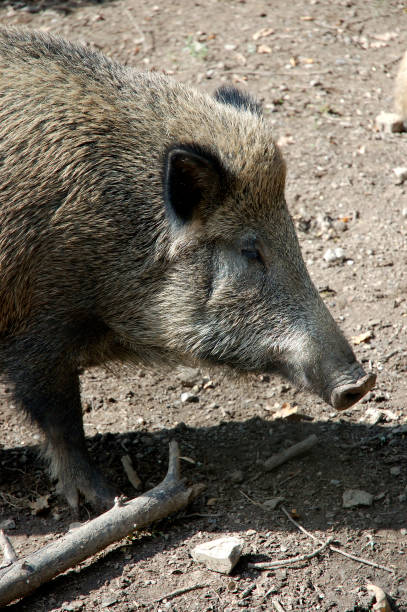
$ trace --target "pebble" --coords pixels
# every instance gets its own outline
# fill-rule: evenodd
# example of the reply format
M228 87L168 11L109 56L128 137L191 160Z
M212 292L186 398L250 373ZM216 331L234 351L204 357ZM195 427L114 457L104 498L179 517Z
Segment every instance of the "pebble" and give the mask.
M407 178L407 167L395 167L397 168L393 168L393 171L396 176L396 184L402 184Z
M401 467L399 466L394 466L390 468L390 474L393 476L399 476L401 472Z
M394 113L381 112L376 118L376 126L378 130L387 133L399 133L404 131L404 124L402 118L398 115Z
M242 483L244 479L244 475L242 471L240 470L236 470L230 473L230 481L234 484L238 484Z
M350 508L360 506L371 506L374 498L372 494L362 490L350 489L346 489L343 494L343 508Z
M192 393L188 392L183 392L185 393L182 393L180 398L182 403L194 403L199 402L199 397L196 395Z
M262 503L263 507L268 510L275 510L275 509L278 505L284 501L284 497L277 497L273 498L267 499Z
M101 607L103 608L107 608L117 603L118 601L118 597L113 595L102 600Z
M0 522L0 529L7 530L11 530L16 528L16 524L14 520L12 519L7 519Z
M403 208L405 209L402 209L402 216L405 218L407 218L407 208Z
M369 408L368 408L365 414L361 419L361 421L365 422L371 425L375 425L380 422L383 418L383 414L382 411L376 408L371 407Z
M184 367L180 367L177 371L177 377L184 386L188 387L192 387L197 384L200 378L200 371L198 368Z
M240 558L243 546L243 541L239 538L225 536L212 541L200 544L191 550L191 556L195 561L204 563L208 569L229 575Z
M345 258L345 254L343 249L340 247L335 247L337 248L327 249L324 254L323 258L326 262L330 263L337 262L343 262Z

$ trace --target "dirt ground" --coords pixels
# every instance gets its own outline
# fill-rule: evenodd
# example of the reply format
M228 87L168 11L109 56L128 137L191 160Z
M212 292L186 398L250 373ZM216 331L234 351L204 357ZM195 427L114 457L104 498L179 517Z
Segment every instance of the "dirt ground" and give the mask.
M272 0L210 0L190 1L124 0L109 1L17 0L0 2L0 23L50 31L89 45L128 65L164 72L209 93L222 83L233 83L258 97L286 157L288 168L287 197L310 273L336 319L353 342L359 359L378 373L377 388L352 409L339 413L310 394L300 393L280 379L263 377L240 381L205 372L189 373L132 371L123 366L118 377L100 369L85 372L82 380L87 440L94 458L126 495L135 496L122 469L121 456L129 454L146 490L159 482L165 473L169 439L175 437L182 447L184 475L192 482L205 482L207 489L187 510L113 547L59 577L10 609L28 612L94 610L233 611L243 609L299 611L372 611L374 600L365 585L373 582L388 593L393 610L407 611L407 291L407 187L398 183L393 168L407 165L407 134L382 134L375 130L375 118L381 110L391 111L393 83L399 59L406 47L407 3L390 0ZM0 523L11 519L8 530L19 556L55 540L75 519L55 492L36 453L39 437L11 407L5 386L0 388ZM290 523L279 507L271 511L264 502L280 495L299 523L322 542L331 536L339 549L393 570L379 569L327 551L310 560L283 569L258 571L248 564L309 553L316 543ZM230 577L212 572L190 559L191 547L224 534L240 536L244 542L243 556ZM265 458L315 433L319 442L310 453L268 473L262 468ZM372 505L344 509L341 495L348 489L360 489L373 495ZM302 416L295 421L273 417L285 403L297 407ZM344 259L330 264L323 259L327 249L342 248ZM38 515L31 504L51 491L47 508ZM161 602L155 601L176 589L197 586L194 590ZM180 402L184 391L195 393L196 403Z

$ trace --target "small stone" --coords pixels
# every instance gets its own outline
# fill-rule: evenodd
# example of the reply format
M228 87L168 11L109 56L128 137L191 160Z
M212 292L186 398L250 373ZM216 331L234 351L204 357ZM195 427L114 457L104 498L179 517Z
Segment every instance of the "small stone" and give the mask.
M274 497L276 498L271 498L264 501L262 505L265 509L270 510L275 510L275 509L278 505L284 501L284 497Z
M62 610L68 612L77 612L83 609L84 603L85 602L78 600L76 600L71 602L64 605L63 604Z
M242 483L244 479L244 475L242 471L240 470L236 470L230 473L230 481L234 484L238 484Z
M372 407L368 408L365 414L362 418L361 420L371 425L375 425L380 422L383 418L383 414L382 411L376 408Z
M215 540L201 544L192 549L191 554L192 558L197 562L201 562L205 564L208 569L229 575L240 558L243 546L243 542L240 538L234 537L222 537Z
M402 184L407 178L407 167L395 167L397 168L393 168L393 171L396 176L396 184Z
M404 125L403 120L398 114L392 113L381 112L376 118L376 128L380 131L387 133L399 133L404 131Z
M16 524L14 520L12 519L7 519L0 522L0 529L7 530L11 530L16 528Z
M335 248L329 249L324 253L323 258L326 262L330 263L337 262L343 262L345 259L345 255L344 251L341 247L337 247Z
M196 395L192 393L188 392L185 392L181 394L181 402L186 403L195 403L199 402L199 397Z
M197 368L185 367L181 367L177 369L177 377L180 381L185 387L192 387L198 383L200 378L200 370Z
M343 507L348 508L360 506L371 506L374 498L373 495L363 490L348 489L343 492Z
M103 608L107 608L117 603L118 601L118 600L117 596L113 595L112 596L104 598L101 603L101 607Z
M403 208L402 211L402 216L405 218L407 218L407 208Z
M393 476L399 476L401 472L401 467L399 466L394 466L390 468L390 474Z

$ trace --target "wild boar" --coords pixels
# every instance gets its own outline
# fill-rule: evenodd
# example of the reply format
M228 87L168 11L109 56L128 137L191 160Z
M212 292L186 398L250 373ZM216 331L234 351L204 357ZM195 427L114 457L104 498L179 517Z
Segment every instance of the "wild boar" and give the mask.
M0 31L0 369L17 403L44 432L51 473L72 507L77 508L80 494L95 505L110 505L115 492L92 463L86 448L82 418L78 369L112 361L170 365L188 363L228 366L242 373L281 373L297 385L312 390L340 410L359 400L374 385L375 375L365 373L321 299L306 270L285 198L285 163L256 101L233 88L221 88L213 98L158 74L143 73L118 64L86 48L43 34L6 29Z

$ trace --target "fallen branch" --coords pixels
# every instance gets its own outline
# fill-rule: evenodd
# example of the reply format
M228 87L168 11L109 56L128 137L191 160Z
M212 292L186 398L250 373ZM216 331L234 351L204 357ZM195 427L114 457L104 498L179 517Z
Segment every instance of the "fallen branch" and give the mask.
M329 547L332 538L327 538L329 539L319 547L310 553L306 553L298 556L274 561L268 562L249 563L248 567L253 569L264 570L273 569L290 565L310 559L316 556L322 552Z
M132 532L183 508L204 489L202 485L197 485L187 488L180 478L179 459L179 450L176 441L171 441L169 452L169 467L165 479L153 489L130 501L115 500L114 507L96 518L69 532L60 539L17 561L0 571L0 607L5 605L28 594L54 577L81 562Z
M332 552L335 552L357 562L371 566L394 574L395 573L394 569L378 564L369 560L357 557L354 555L346 552L331 545L329 547ZM320 540L313 535L297 522L293 518L283 505L281 509L290 521L301 531L316 542L320 543Z
M308 452L311 448L317 444L318 440L317 436L313 434L302 441L277 454L270 457L264 462L263 466L266 471L270 471L293 458Z

